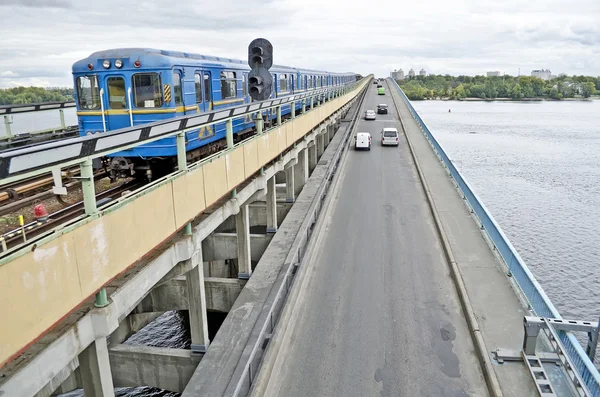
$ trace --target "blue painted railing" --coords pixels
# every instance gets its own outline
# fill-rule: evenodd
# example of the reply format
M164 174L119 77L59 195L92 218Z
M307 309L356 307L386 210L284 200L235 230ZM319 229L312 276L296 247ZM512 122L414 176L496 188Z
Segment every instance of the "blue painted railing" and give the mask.
M485 232L504 261L510 273L514 278L537 316L561 319L560 315L542 288L492 216L467 182L454 165L407 98L396 82L392 79L395 86L417 123L424 133L434 150L444 163L465 197L466 200L481 224ZM559 336L571 361L594 397L600 397L600 375L573 333L560 331Z

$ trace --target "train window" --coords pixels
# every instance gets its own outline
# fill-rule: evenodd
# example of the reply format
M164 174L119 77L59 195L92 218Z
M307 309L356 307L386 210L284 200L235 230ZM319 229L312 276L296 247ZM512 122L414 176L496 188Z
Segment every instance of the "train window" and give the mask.
M123 109L127 108L127 103L125 91L125 83L123 77L109 77L107 80L108 93L108 97L109 107L112 109Z
M246 77L246 73L242 73L242 81L243 95L244 97L247 96L247 92Z
M307 89L308 89L312 88L312 76L308 76L307 85Z
M196 102L201 104L202 100L202 91L201 80L201 76L199 73L195 73L194 75L195 89Z
M210 102L212 97L211 96L211 83L210 74L206 73L204 75L204 93L205 101Z
M233 98L237 97L235 74L235 72L225 71L221 71L221 93L222 99Z
M132 77L134 96L134 103L137 108L147 108L162 107L163 101L161 78L159 73L149 72L151 73L138 73L133 75Z
M173 89L175 104L177 106L181 106L183 103L181 85L181 77L179 73L180 72L174 72L173 75Z
M78 77L76 81L77 89L77 93L79 104L80 109L84 110L99 109L101 108L100 99L100 95L97 76L94 75L90 76L84 76Z
M279 87L281 92L286 91L287 91L287 74L280 74L279 77Z

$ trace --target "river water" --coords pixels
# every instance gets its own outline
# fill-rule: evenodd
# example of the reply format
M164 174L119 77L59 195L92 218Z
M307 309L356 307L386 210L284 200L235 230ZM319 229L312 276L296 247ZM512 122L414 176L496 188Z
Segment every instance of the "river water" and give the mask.
M413 101L414 106L437 139L493 215L563 316L581 320L597 320L600 314L600 246L597 242L600 232L600 101L483 102L433 101ZM189 348L189 336L182 316L176 312L168 312L125 343L166 347ZM22 115L14 117L13 132L37 130L59 125L58 112L46 112L45 116ZM118 396L137 397L171 397L179 394L145 388L119 389ZM65 110L68 125L76 124L74 109ZM81 396L81 391L75 391L67 396Z
M597 321L600 314L600 247L598 238L600 234L600 101L482 102L440 101L414 101L413 105L441 145L497 221L564 318Z

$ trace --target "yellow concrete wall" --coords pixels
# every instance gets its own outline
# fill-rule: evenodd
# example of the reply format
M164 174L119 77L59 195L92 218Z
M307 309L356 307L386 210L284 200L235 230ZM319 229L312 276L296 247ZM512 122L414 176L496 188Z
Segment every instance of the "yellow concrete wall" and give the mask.
M30 247L14 255L12 260L0 266L0 316L3 320L0 329L0 367L12 358L102 287L160 244L188 222L270 161L317 125L326 117L346 103L360 91L356 90L332 101L326 105L286 123L238 146L233 150L193 167L179 176L147 190L139 197L107 210L95 219L83 221L80 226L57 237L40 241L33 253Z

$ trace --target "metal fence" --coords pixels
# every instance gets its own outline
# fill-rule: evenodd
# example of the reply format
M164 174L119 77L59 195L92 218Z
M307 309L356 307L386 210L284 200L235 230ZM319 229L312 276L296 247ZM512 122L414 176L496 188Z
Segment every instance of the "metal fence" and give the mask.
M560 315L546 294L493 217L475 193L469 184L459 172L421 118L395 80L394 84L411 113L440 159L445 165L453 179L460 189L466 200L481 224L481 228L487 235L507 266L509 273L515 279L532 309L537 316L561 319ZM593 364L576 338L571 332L560 331L558 333L569 357L593 396L600 397L600 374Z

